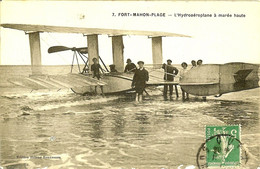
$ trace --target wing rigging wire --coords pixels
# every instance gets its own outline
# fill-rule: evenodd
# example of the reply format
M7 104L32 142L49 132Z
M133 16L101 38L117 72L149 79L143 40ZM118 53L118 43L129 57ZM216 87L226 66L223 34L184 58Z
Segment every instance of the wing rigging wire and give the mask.
M68 61L68 60L64 58L64 56L59 53L54 53L57 55L59 55L65 64L69 63L71 61ZM48 32L47 31L47 35L53 40L57 42L55 43L58 43L60 45L62 44L56 39ZM41 39L47 46L51 46L45 39L41 37ZM77 71L78 70L74 67L73 66L73 70ZM66 69L67 71L67 68L63 68L64 71Z

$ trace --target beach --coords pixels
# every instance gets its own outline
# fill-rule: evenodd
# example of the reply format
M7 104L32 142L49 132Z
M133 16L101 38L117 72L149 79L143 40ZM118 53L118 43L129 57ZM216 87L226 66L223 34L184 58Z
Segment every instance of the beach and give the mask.
M201 97L191 96L190 100L183 102L181 98L173 97L173 100L164 101L161 88L147 90L150 95L146 95L143 103L135 104L134 94L102 96L83 96L75 94L70 89L65 89L57 91L49 91L45 90L33 91L7 87L2 80L1 84L0 109L0 142L1 146L0 153L0 166L7 168L46 168L50 169L63 168L91 168L139 169L184 168L197 168L196 157L200 146L205 140L205 125L228 125L241 124L241 141L249 156L248 161L245 165L245 160L241 158L241 168L259 168L260 151L259 138L259 112L260 88L225 94L220 97L207 97L207 101L203 101Z

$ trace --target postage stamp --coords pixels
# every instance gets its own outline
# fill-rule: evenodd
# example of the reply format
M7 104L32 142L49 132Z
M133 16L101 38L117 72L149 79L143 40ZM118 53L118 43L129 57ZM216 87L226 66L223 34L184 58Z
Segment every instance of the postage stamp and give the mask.
M232 167L241 165L240 164L241 151L240 148L240 135L241 137L240 125L230 125L226 126L206 126L206 166L209 167L232 166Z

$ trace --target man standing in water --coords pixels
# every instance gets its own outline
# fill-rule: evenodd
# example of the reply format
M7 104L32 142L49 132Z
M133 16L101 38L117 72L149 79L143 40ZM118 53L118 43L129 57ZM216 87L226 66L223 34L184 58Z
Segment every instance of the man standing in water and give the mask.
M182 68L180 71L180 80L184 77L185 73L189 72L188 71L187 67L188 67L187 63L185 62L184 62L181 64ZM186 92L181 88L182 92L182 97L183 101L186 100L190 99L189 98L189 94ZM186 94L186 98L185 96Z
M167 64L163 64L162 68L164 69L164 80L167 82L173 82L174 80L175 75L177 75L179 71L177 71L179 70L171 65L172 64L172 60L168 59L167 62ZM173 91L173 84L165 84L164 87L164 91L163 93L165 98L167 98L168 87L169 85L170 97L172 97Z
M146 84L147 83L149 79L149 75L148 71L144 68L144 63L143 61L139 61L138 63L139 69L136 70L133 78L132 84L132 88L135 88L136 92L136 102L142 102L143 98L143 91L145 90Z
M91 66L91 70L93 78L97 78L99 81L101 77L101 73L100 71L101 69L102 73L104 73L99 63L98 64L98 60L97 58L93 58L92 61L94 62ZM102 94L103 96L103 86L100 86ZM97 86L95 86L95 92L97 95Z

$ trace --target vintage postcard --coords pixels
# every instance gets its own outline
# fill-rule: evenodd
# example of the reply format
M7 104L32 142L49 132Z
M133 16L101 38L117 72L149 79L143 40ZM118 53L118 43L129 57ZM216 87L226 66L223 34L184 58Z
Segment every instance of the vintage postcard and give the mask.
M259 120L260 90L259 86L260 42L260 1L254 1L46 1L21 1L1 0L0 5L1 12L0 29L0 169L187 169L220 168L260 169Z

